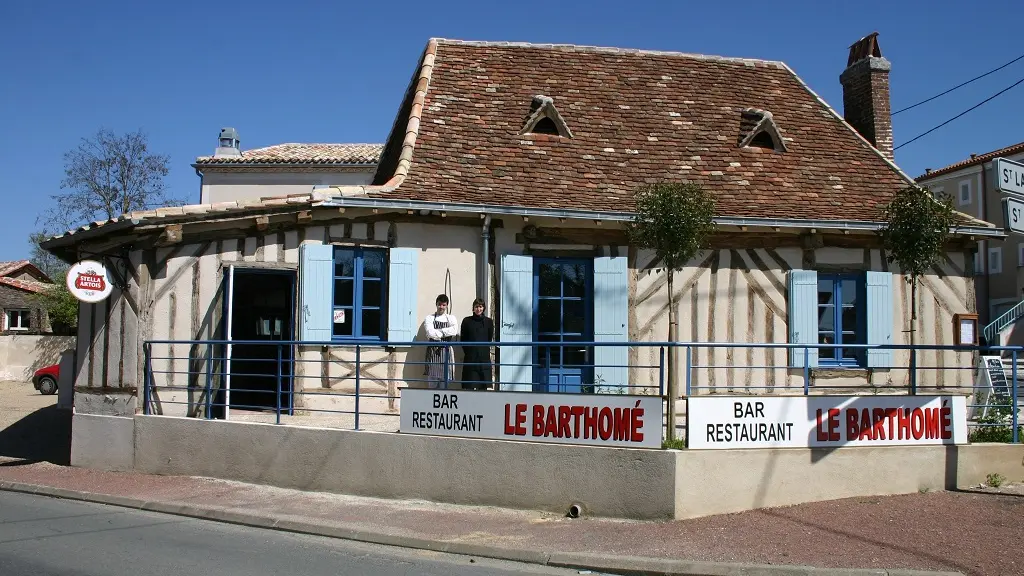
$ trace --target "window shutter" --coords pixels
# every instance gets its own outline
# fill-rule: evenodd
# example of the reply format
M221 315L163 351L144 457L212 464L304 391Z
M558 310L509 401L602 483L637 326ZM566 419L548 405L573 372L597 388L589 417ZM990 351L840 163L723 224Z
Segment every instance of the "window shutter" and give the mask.
M301 295L300 340L307 341L328 341L332 339L333 275L334 262L332 245L302 244L300 252L300 275Z
M867 344L893 344L894 315L892 273L867 271L865 279L867 311ZM867 365L871 368L890 368L893 364L893 353L891 349L878 350L868 349L867 354Z
M627 257L596 257L594 262L594 342L628 342L628 276ZM629 393L628 382L628 346L606 347L597 346L594 351L595 384L601 391Z
M500 342L531 342L533 338L533 311L534 301L533 260L531 256L507 254L502 256L501 291ZM528 346L519 347L509 346L500 346L500 381L502 390L514 390L531 391L533 382L532 349Z
M391 248L390 253L390 262L388 280L388 318L387 341L398 343L414 341L418 328L417 301L419 248Z
M794 344L818 344L817 297L817 272L810 270L802 270L794 269L789 273L788 282L789 299L788 303L789 343ZM801 369L805 363L805 348L790 348L790 365ZM818 348L807 348L807 361L810 367L816 367L818 363Z

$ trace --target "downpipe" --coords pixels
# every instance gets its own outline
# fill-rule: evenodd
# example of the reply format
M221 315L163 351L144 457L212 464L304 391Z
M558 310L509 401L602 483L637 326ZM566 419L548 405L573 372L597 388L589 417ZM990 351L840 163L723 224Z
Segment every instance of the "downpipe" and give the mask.
M477 296L483 300L485 313L487 312L489 301L488 278L490 235L491 215L485 215L482 227L481 234L482 249L481 254L481 260L478 272L478 285Z

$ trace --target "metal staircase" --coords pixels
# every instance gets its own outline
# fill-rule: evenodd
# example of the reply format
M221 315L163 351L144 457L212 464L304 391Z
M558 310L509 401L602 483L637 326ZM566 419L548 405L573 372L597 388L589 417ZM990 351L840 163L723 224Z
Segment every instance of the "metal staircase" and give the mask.
M1013 324L1024 315L1024 300L1022 300L983 328L983 334L990 345L996 345L1001 344L998 340L1000 333L1005 329Z

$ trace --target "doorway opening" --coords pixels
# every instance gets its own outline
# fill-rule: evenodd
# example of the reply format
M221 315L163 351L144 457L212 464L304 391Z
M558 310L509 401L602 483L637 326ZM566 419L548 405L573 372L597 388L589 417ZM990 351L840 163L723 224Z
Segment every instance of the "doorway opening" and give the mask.
M593 347L573 345L572 342L587 342L593 339L592 312L593 307L592 260L570 258L536 258L534 270L535 293L534 314L534 333L538 342L550 342L559 345L539 346L534 351L535 380L534 390L540 392L592 392L593 368Z

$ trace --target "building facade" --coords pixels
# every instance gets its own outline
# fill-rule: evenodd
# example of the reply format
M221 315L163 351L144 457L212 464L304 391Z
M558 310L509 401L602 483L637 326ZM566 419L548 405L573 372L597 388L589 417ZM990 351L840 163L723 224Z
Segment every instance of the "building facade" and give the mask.
M0 309L2 309L2 334L47 334L53 331L45 307L38 296L52 284L51 279L28 260L0 262Z

